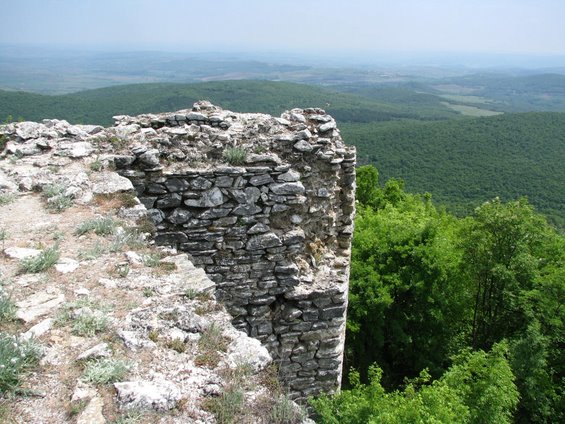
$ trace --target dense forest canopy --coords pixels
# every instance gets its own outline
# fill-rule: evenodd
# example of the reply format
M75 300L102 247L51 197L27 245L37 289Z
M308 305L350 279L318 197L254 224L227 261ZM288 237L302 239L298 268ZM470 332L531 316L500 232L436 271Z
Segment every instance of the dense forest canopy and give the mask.
M562 422L565 418L562 400L565 357L563 347L565 310L565 237L557 233L523 198L506 202L496 198L482 205L466 218L458 218L435 208L429 195L422 196L405 193L402 183L392 178L380 187L376 168L370 166L358 168L358 212L353 243L346 359L347 367L351 367L349 388L332 398L326 397L313 402L321 423L400 423L433 422L447 423Z

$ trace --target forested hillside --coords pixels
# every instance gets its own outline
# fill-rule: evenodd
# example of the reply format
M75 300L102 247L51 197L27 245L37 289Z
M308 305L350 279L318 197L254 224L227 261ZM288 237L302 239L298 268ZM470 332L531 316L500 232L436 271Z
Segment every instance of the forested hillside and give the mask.
M388 423L550 423L564 421L563 386L565 360L563 346L565 312L562 306L565 296L565 238L550 227L542 216L536 213L525 199L502 202L496 199L484 204L470 216L462 220L435 208L428 197L407 194L397 180L389 180L381 187L375 167L358 168L358 211L353 241L346 355L350 381L349 389L332 398L322 398L313 402L321 423L343 424Z
M461 213L469 212L484 201L498 196L505 200L524 196L553 222L561 228L565 227L565 211L563 194L565 189L565 113L544 113L510 114L491 117L428 123L424 122L398 122L363 124L341 123L341 128L346 140L358 147L358 158L360 163L376 165L384 178L396 177L406 180L408 191L419 192L431 191L439 204L446 204L451 210Z
M296 107L323 107L338 120L345 122L378 122L396 119L444 119L457 117L457 113L438 102L427 100L425 104L406 104L401 97L396 99L376 100L317 86L280 82L254 81L225 81L193 84L142 84L117 86L57 96L50 96L21 92L0 91L0 117L12 116L16 119L21 117L27 120L40 120L46 118L56 118L65 119L73 123L96 124L108 126L113 124L112 116L120 114L135 115L145 113L171 111L188 108L196 101L206 99L226 109L242 112L261 112L279 115L284 111ZM428 95L421 95L424 99L428 99Z

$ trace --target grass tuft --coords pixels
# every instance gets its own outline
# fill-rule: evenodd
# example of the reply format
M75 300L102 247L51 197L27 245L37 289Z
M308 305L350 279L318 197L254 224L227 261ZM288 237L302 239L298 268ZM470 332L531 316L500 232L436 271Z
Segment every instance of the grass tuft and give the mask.
M72 328L72 333L79 336L92 337L96 334L105 331L108 325L108 318L105 316L92 313L84 313L75 318Z
M182 340L177 338L173 338L175 339L170 340L166 343L167 348L171 349L177 352L178 353L183 353L185 352L187 348L187 344Z
M66 187L60 184L51 184L43 187L42 191L42 195L47 201L47 207L50 211L55 212L61 212L65 209L69 208L73 205L73 201L71 196L65 195Z
M109 235L114 233L116 229L118 224L113 218L108 216L109 217L96 218L87 220L76 227L75 231L75 235L79 236L91 232L93 232L98 235L102 236Z
M223 155L223 159L228 163L232 165L241 165L245 163L247 157L247 153L245 149L237 147L229 147L224 150Z
M37 273L42 272L50 268L56 264L60 257L60 253L57 245L53 246L42 251L36 256L25 258L20 261L20 272L25 273Z
M288 395L281 395L275 402L271 410L269 422L275 424L298 424L303 422L308 417L305 409L299 406L290 399Z
M140 232L135 229L120 229L118 228L114 234L114 238L110 244L109 251L113 253L123 251L126 247L134 250L140 248L145 247L146 243L145 237Z
M209 398L204 402L203 407L214 415L218 424L232 424L238 422L238 417L244 412L244 394L239 388L231 387L226 390L217 398Z
M17 308L10 298L0 283L0 322L7 322L15 320Z
M197 366L207 366L213 368L217 366L221 359L221 355L220 352L227 352L228 340L222 335L222 329L213 323L209 328L202 332L201 336L198 342L198 346L200 354L195 357L194 362Z
M16 195L12 193L0 193L0 206L8 205L9 204L15 201L16 197Z
M81 378L83 381L98 384L107 384L116 382L123 379L129 370L130 366L128 362L122 360L110 359L102 359L88 362Z

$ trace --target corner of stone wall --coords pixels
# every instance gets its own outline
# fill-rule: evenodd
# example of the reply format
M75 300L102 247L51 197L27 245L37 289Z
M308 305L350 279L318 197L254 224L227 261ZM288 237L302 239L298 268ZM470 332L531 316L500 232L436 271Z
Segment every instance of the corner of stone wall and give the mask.
M261 114L238 114L201 102L190 111L180 111L172 114L119 117L116 128L139 125L148 135L126 155L116 157L115 164L121 174L131 179L156 226L155 243L174 246L190 255L194 264L203 268L217 286L217 297L224 302L232 315L234 325L262 342L280 364L280 376L294 399L304 400L309 396L338 389L341 381L346 317L351 242L355 202L355 149L344 145L334 120L321 109L295 109L277 118ZM236 166L227 164L227 148L245 153L244 162Z

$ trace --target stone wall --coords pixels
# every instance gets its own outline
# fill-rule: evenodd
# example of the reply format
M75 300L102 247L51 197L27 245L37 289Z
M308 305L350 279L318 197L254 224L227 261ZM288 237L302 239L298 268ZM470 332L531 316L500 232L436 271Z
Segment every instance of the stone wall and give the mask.
M192 109L171 114L116 117L115 133L117 138L136 134L138 142L128 153L114 158L117 171L131 180L157 228L156 243L171 245L189 254L194 264L203 268L217 286L217 297L224 302L234 318L234 325L262 342L280 364L280 376L294 398L299 400L322 391L333 391L340 385L345 329L351 239L353 227L355 176L355 150L343 144L334 120L321 109L295 109L277 118L261 114L238 114L220 109L205 102L199 102Z

